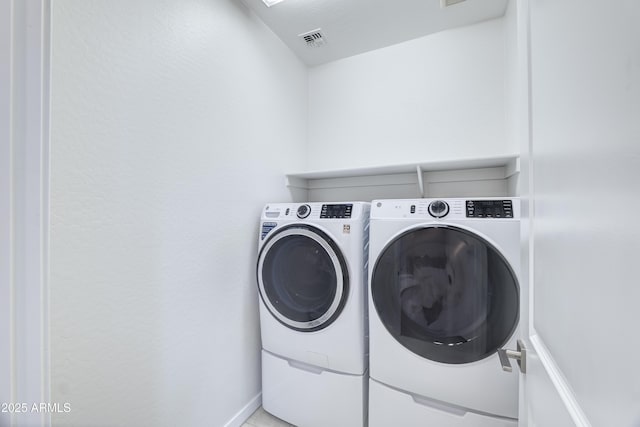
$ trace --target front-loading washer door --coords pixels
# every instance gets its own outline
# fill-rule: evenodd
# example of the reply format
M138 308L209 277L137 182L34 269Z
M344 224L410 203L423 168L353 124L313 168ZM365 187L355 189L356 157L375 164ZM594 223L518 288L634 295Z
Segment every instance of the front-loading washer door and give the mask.
M372 274L371 289L373 302L379 318L393 337L409 350L429 360L452 364L470 363L488 357L504 345L516 328L519 316L519 289L516 276L507 261L495 247L483 238L464 229L451 226L430 226L411 230L398 236L385 247L378 258Z
M317 331L330 325L339 315L346 301L349 285L348 271L343 255L333 240L325 233L315 227L307 225L294 225L284 227L273 234L265 244L258 257L257 276L260 295L266 307L273 316L289 328L300 331Z

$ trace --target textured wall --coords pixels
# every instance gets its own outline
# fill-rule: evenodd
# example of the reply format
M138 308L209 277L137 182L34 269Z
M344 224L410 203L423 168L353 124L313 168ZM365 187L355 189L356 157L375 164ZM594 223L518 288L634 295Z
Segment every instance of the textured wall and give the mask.
M236 1L180 0L54 0L52 24L51 283L52 401L71 403L72 413L53 416L55 426L223 426L260 392L259 337L254 269L259 212L264 202L288 200L282 177L285 170L298 169L305 159L307 70L270 31Z
M446 31L310 69L308 161L310 169L340 168L468 157L499 155L516 151L514 143L508 143L505 134L505 48L503 19L498 19L467 27Z

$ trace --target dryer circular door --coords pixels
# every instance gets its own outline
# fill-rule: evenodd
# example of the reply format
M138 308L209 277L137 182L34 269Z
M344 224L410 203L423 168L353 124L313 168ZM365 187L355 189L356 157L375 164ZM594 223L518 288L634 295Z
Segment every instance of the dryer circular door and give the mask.
M387 329L399 343L416 354L433 361L452 364L470 363L488 357L504 345L516 328L519 317L519 288L516 276L504 256L490 243L481 237L462 228L438 225L414 229L400 235L387 244L379 256L373 271L371 285L372 297L378 316Z
M343 255L335 243L327 234L312 226L306 225L295 225L282 228L270 237L263 247L258 257L257 276L260 295L269 312L284 325L298 331L317 331L330 325L339 315L346 301L349 285L348 271Z

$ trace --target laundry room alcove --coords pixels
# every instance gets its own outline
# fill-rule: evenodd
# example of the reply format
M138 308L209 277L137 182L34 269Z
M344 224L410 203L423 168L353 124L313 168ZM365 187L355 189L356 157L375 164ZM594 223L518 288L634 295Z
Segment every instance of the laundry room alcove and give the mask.
M520 167L519 155L510 154L502 156L452 159L345 169L321 170L291 173L285 175L285 184L295 202L311 201L356 200L370 201L378 198L453 197L481 197L496 196L511 197L519 195L518 182Z

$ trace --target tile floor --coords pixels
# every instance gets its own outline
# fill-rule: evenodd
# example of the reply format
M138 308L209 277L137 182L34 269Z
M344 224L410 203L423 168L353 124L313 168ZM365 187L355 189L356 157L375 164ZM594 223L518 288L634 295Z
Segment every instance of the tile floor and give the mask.
M254 412L251 416L241 427L296 427L266 412L262 407L261 407Z

